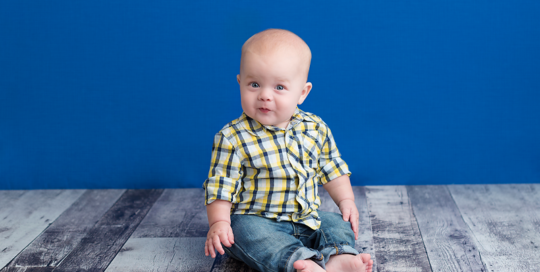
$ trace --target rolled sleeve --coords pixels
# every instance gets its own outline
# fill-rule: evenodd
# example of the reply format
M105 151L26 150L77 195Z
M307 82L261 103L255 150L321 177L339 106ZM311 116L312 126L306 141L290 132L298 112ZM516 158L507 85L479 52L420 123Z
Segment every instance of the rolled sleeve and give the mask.
M204 183L203 187L205 190L205 206L217 200L224 200L235 203L239 185L239 180L241 176L241 163L238 157L235 153L234 147L226 137L219 132L214 138L214 142L212 152L211 165L207 180Z
M339 177L343 175L350 175L351 173L346 162L342 159L340 154L335 143L331 130L327 128L326 138L324 142L319 160L319 164L320 170L319 174L320 178L320 184L323 185L334 179Z

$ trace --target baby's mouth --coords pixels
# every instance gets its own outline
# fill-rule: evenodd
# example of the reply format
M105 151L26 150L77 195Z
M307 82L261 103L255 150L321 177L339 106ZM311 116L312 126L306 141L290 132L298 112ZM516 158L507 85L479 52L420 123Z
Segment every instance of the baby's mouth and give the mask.
M264 113L266 113L270 112L270 109L264 108L259 108L260 111Z

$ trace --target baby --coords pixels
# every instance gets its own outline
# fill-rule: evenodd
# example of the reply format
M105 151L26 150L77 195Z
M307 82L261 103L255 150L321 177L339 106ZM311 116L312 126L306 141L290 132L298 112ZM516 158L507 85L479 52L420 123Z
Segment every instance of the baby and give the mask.
M349 178L350 172L347 165L341 158L329 128L317 115L301 111L297 106L303 103L313 86L307 80L312 52L303 40L288 30L270 29L256 34L246 41L242 48L240 73L237 77L241 94L242 116L228 124L215 135L209 176L204 184L208 217L210 227L205 245L205 254L216 257L215 249L221 254L225 253L260 271L350 271L371 272L373 262L368 254L361 254L353 248L358 235L359 216ZM317 210L321 203L318 193L318 184L323 186L338 206L342 215Z

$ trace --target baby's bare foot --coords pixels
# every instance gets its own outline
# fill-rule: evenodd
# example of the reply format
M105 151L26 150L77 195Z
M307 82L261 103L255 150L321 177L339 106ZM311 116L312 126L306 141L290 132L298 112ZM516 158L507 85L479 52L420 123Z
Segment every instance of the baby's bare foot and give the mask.
M360 255L362 259L364 264L366 264L366 272L372 272L373 264L373 260L372 260L370 255L368 254L359 254L359 257Z
M328 272L336 272L340 271L347 272L372 272L372 266L373 262L369 254L360 254L355 256L348 254L344 254L342 255L335 255L331 256L329 261L326 264L326 268Z
M299 272L324 272L325 270L320 266L314 262L310 260L299 260L295 262L294 261L293 267Z

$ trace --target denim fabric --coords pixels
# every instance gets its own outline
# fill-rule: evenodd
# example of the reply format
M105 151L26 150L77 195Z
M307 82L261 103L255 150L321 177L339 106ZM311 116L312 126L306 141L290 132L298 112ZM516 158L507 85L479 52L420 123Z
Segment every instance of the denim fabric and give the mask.
M244 262L251 267L260 271L269 271L276 272L280 271L294 272L293 263L298 260L311 259L324 268L331 255L340 254L360 254L354 248L355 238L349 222L344 222L340 214L319 211L321 226L318 230L314 230L302 224L275 220L252 215L243 215L235 214L231 215L231 226L233 230L235 242L231 248L224 247L225 251L231 256Z

